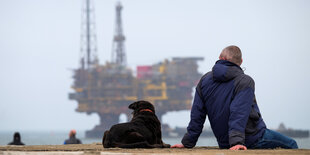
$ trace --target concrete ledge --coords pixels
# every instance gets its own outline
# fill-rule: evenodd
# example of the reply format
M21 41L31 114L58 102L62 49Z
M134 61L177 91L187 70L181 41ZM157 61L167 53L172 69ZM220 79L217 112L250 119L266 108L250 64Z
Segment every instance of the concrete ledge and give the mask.
M86 144L64 145L48 145L16 146L0 146L0 155L40 155L85 155L141 155L145 154L152 155L169 155L173 154L184 155L228 155L235 155L239 154L244 155L266 155L268 154L275 155L279 154L284 155L310 155L310 149L299 149L295 150L281 149L259 150L245 150L247 151L241 150L237 151L223 150L219 149L216 147L196 147L192 149L180 149L176 148L156 149L132 149L110 148L112 149L103 148L100 143L95 143L93 144Z

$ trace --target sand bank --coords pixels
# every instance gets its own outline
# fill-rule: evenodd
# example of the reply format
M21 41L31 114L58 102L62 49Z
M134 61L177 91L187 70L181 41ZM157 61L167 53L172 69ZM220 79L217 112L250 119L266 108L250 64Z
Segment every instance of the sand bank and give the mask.
M103 148L100 143L92 144L67 145L43 145L21 146L0 146L0 155L9 155L13 154L20 155L35 155L39 154L46 155L102 155L141 155L145 154L152 155L169 155L173 154L184 155L228 155L265 155L269 154L274 155L310 155L310 149L301 149L293 150L281 149L259 150L234 151L226 150L221 150L215 147L198 147L191 149L175 149L170 148L166 149L127 149L113 148L111 149Z

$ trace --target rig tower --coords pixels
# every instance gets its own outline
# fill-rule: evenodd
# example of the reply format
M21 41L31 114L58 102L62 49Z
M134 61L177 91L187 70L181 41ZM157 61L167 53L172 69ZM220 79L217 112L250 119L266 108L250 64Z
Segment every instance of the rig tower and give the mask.
M80 51L80 59L81 67L85 69L88 69L99 63L98 61L97 50L97 38L96 33L95 16L94 5L93 0L85 0L82 7L81 31L80 46L81 44Z
M113 39L112 56L112 62L118 65L125 67L127 62L126 61L126 56L125 49L124 45L125 37L123 34L122 22L121 13L122 8L123 8L120 2L119 1L116 7L116 13L115 30L115 34Z

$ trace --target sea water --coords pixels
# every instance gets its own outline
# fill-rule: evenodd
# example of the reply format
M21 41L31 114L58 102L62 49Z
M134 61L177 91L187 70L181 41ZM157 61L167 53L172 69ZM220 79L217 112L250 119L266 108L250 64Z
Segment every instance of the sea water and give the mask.
M21 138L22 142L26 144L27 145L60 145L64 144L65 139L69 138L68 137L68 131L20 131ZM13 141L13 139L14 131L0 131L0 145L6 145L11 142ZM198 141L196 146L217 146L216 138L212 137L200 137ZM99 143L103 140L101 139L95 139L85 138L84 131L77 131L77 133L76 137L80 139L84 145L85 144ZM306 138L293 138L296 140L299 147L300 148L306 149L310 149L310 137ZM163 137L163 141L168 144L179 144L181 141L182 137L171 138Z

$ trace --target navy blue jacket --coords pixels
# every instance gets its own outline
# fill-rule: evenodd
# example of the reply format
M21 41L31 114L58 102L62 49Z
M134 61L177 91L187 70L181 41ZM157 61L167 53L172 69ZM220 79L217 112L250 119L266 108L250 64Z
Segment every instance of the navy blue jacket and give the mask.
M202 131L207 114L212 129L220 148L229 148L234 145L241 144L249 147L262 136L266 128L266 126L262 118L256 102L254 91L254 80L249 76L245 74L241 68L237 65L228 61L222 60L217 61L212 70L203 76L196 88L196 91L191 111L191 120L187 128L187 132L182 139L182 144L188 148L194 147Z

